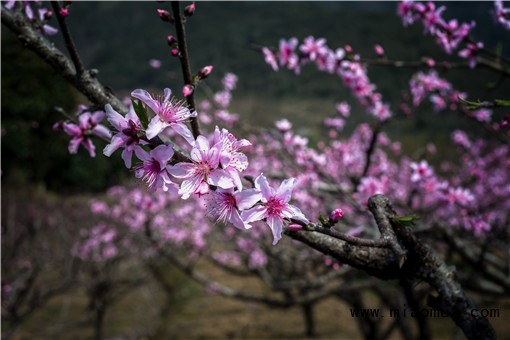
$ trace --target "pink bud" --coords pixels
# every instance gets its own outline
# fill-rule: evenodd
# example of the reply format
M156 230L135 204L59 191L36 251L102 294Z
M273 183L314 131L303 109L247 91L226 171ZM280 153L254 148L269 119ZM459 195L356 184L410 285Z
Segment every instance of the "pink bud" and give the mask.
M375 45L374 46L374 50L377 56L378 55L380 57L384 56L384 50L381 45L377 44Z
M349 45L345 45L344 48L346 54L349 54L353 52L353 50L351 46Z
M435 66L435 62L432 58L428 58L426 57L424 58L423 59L423 60L428 67L433 67Z
M51 19L53 15L53 11L49 10L45 13L44 14L44 19L47 20Z
M179 54L179 50L176 48L172 49L171 52L172 56L178 56Z
M303 226L302 226L298 224L292 223L288 225L287 229L290 231L298 231L303 229Z
M188 84L183 87L183 96L188 97L186 96L190 96L193 93L194 89L193 85Z
M158 17L159 15L160 19L166 22L168 22L172 21L172 19L171 15L168 11L160 9L157 9Z
M175 37L172 35L168 35L167 38L167 42L169 46L173 46L177 41Z
M191 4L186 6L184 10L184 14L186 17L190 17L194 14L195 10L195 4L193 3Z
M333 210L330 215L330 217L329 217L331 222L336 223L343 217L343 213L344 214L342 209L338 208L338 209Z
M200 79L204 79L208 77L211 73L214 67L211 65L203 67L199 72L199 75L198 75Z
M62 17L67 17L69 14L69 12L67 8L63 8L59 10L61 11L59 12Z

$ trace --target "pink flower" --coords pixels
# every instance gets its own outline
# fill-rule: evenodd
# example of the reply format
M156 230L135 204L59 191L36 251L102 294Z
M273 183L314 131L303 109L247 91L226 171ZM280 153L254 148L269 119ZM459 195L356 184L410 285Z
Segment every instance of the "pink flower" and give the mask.
M279 45L278 58L280 66L286 66L288 69L295 70L296 73L299 73L299 58L295 51L298 44L297 38L292 38L287 41L283 39L280 40Z
M308 224L309 222L300 210L300 209L287 203L290 201L292 191L295 184L295 178L284 180L277 191L270 187L265 177L261 173L255 180L255 188L261 191L261 203L250 209L242 212L241 217L247 223L265 219L273 234L273 246L280 240L283 226L284 218L290 219L294 218Z
M505 28L509 30L510 30L510 8L504 8L503 5L503 1L494 1L494 14L497 21L498 22Z
M200 195L205 194L209 192L209 185L213 185L225 189L231 188L235 185L232 179L224 170L219 168L220 156L221 150L223 146L221 142L215 144L211 147L208 141L205 137L200 135L197 139L194 147L191 152L191 163L180 163L168 168L169 173L175 177L183 179L179 192L183 199L187 199L193 193Z
M284 132L289 131L292 127L292 125L289 120L285 119L282 119L275 122L275 126L278 127L276 128L282 132Z
M110 104L106 104L105 107L106 116L111 125L118 131L112 138L110 143L103 149L103 154L108 157L119 148L125 148L122 152L122 158L127 168L131 168L132 153L138 144L148 144L139 138L138 134L141 130L141 127L139 119L131 105L125 117L122 116L112 108Z
M475 43L477 44L468 43L466 48L460 51L459 51L458 55L463 58L465 58L469 60L469 64L470 68L474 68L476 65L476 60L478 53L479 49L483 48L483 46L484 46L482 42Z
M149 64L152 68L156 69L161 67L162 64L160 60L155 59L151 59L150 61L149 59Z
M433 171L429 164L424 160L423 160L419 163L411 162L410 166L413 172L411 176L411 181L413 182L417 182L432 176L433 175Z
M135 149L135 154L142 162L134 167L136 177L141 178L148 184L149 188L153 192L160 188L162 188L165 192L169 190L169 184L174 184L169 177L167 172L168 168L168 164L174 153L172 145L159 145L148 153L140 147Z
M235 74L231 73L226 73L222 80L223 87L224 85L225 90L230 91L234 90L236 87L236 83L237 85L238 78Z
M278 71L279 68L278 67L276 57L271 50L266 47L263 47L262 50L263 53L265 58L265 62L268 64L272 67L274 71Z
M473 112L474 117L479 121L482 122L491 122L492 110L483 108Z
M467 206L470 202L474 201L475 198L469 190L458 187L459 188L452 188L450 187L445 197L446 201L450 203L451 204L458 204L462 206Z
M304 39L304 43L300 46L300 50L312 61L314 61L320 56L326 53L328 49L326 45L326 41L324 38L316 39L311 36Z
M216 190L211 192L209 202L208 213L216 222L227 223L232 223L237 229L248 229L252 226L245 223L241 218L239 211L249 209L261 199L260 191L255 189L249 189L247 190L234 192L234 188L225 189L219 188Z
M105 115L103 111L98 111L92 114L88 112L83 113L78 117L79 125L72 123L64 123L63 126L64 131L69 135L73 137L69 144L68 150L72 154L76 154L79 146L81 143L87 150L91 157L95 157L95 147L90 137L92 134L102 138L107 139L111 139L111 132L103 125L99 124L103 119Z
M349 104L345 102L343 102L336 104L336 106L335 106L338 113L344 117L348 117L350 114L350 109L351 109Z
M168 127L170 127L177 133L187 140L190 144L194 144L194 138L191 132L184 123L190 119L197 116L196 112L192 111L174 98L170 100L171 94L171 90L167 88L164 91L164 97L159 97L155 98L145 90L139 89L135 90L130 94L135 98L139 99L144 103L155 113L155 117L152 118L146 131L147 138L151 139Z
M248 160L245 154L240 151L240 149L253 145L246 139L237 140L237 138L226 129L220 130L216 125L213 142L215 144L221 143L220 156L220 164L223 169L232 179L239 190L242 190L242 185L239 173L244 171L248 166Z

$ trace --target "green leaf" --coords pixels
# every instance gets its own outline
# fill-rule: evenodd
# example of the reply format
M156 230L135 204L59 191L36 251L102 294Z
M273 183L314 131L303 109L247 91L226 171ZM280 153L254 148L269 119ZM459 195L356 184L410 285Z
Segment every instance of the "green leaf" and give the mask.
M460 103L464 104L469 110L472 110L480 108L480 103L466 100L459 97L458 98Z
M328 221L321 215L320 214L318 218L321 223L321 224L326 225L328 225Z
M135 112L139 118L142 126L145 129L147 129L149 121L146 108L141 101L131 99Z
M414 227L415 225L415 221L420 219L420 217L416 215L405 215L401 216L395 216L394 219L397 222L401 225L405 227Z
M506 107L510 106L510 100L495 99L495 101L494 101L496 105L497 106L502 107Z

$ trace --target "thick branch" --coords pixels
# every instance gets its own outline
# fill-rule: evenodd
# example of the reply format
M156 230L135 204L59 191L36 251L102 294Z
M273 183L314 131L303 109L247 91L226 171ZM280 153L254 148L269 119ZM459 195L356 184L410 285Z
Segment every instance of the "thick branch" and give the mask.
M66 55L64 54L39 33L22 14L11 12L2 8L1 15L2 23L6 25L18 38L25 46L34 52L53 68L56 72L60 74L68 81L79 91L85 95L90 101L99 107L103 107L109 103L116 110L123 113L127 113L127 108L119 99L105 89L101 83L95 77L97 71L90 70L86 70L81 74L77 74L75 67Z
M373 276L386 280L399 278L399 268L397 258L391 250L386 248L378 248L362 246L356 246L339 239L313 231L288 231L284 232L291 238L298 240L319 251L334 258L340 262L362 270Z
M474 304L466 295L455 277L454 271L448 267L432 248L417 239L410 228L402 227L395 219L396 215L388 199L382 195L374 195L369 200L369 207L372 212L377 211L385 214L387 219L391 221L391 227L398 239L407 248L407 258L402 268L402 277L420 278L430 284L439 293L438 297L429 297L429 304L445 313L447 313L462 330L468 339L496 339L496 333L486 318L482 317Z

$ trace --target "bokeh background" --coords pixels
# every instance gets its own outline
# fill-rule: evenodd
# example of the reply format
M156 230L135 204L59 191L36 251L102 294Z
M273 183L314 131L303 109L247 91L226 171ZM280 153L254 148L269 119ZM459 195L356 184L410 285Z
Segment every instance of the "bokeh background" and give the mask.
M277 46L280 38L325 37L331 47L351 46L364 57L374 58L373 44L382 44L389 59L417 60L423 55L439 60L457 60L457 56L446 56L436 45L432 37L424 36L420 25L404 28L396 12L396 2L198 2L196 12L187 25L189 50L193 69L212 64L215 70L207 83L212 87L218 85L226 72L237 73L239 80L231 108L244 122L270 128L277 119L288 118L300 134L308 137L313 145L324 131L321 123L325 117L334 115L335 103L346 100L353 106L345 131L347 136L358 123L371 120L337 78L305 67L300 77L286 71L273 72L253 45ZM102 194L110 186L127 182L132 177L118 157L105 158L100 151L94 160L82 149L74 157L67 153L68 136L51 131L52 124L63 118L54 108L58 106L71 113L85 99L31 52L25 49L6 28L2 26L1 76L2 150L1 154L2 196L2 227L34 228L50 214L61 222L66 234L72 235L87 218L87 212L76 213L73 221L66 220L66 211L80 211L92 195ZM99 70L98 79L121 97L138 87L158 92L167 87L179 92L182 86L179 61L172 57L165 38L174 28L158 19L155 8L169 7L168 3L144 2L73 2L68 22L85 66ZM265 337L302 336L302 323L299 311L274 311L218 297L213 297L171 267L167 272L173 283L174 297L165 327L171 336L229 337L252 336ZM92 328L74 321L86 305L83 287L74 287L66 293L48 301L15 333L21 338L60 336L64 338L92 336ZM387 132L391 138L402 142L404 153L416 150L431 142L439 146L434 163L452 156L449 139L454 127L476 132L475 126L458 116L437 114L425 108L411 119L392 124ZM115 304L107 319L105 334L109 337L134 337L143 334L143 327L156 317L149 307L160 295L154 285L133 289ZM448 2L444 17L478 22L473 35L490 48L501 46L503 54L509 55L510 36L496 25L491 15L492 2ZM445 76L460 90L467 92L471 99L509 97L508 83L494 88L500 77L488 70L449 70ZM387 102L397 105L414 70L370 66L369 75ZM326 301L320 308L318 335L352 337L358 333L345 308L336 302ZM57 263L69 255L69 246L55 242L48 260ZM149 66L149 59L161 59L163 67L156 69ZM56 271L45 278L52 285L60 274ZM57 46L64 46L58 36L53 38ZM453 331L451 325L445 325L445 335ZM2 260L2 267L17 265ZM509 332L508 325L496 324ZM105 145L97 142L97 151ZM63 236L47 234L49 238Z

